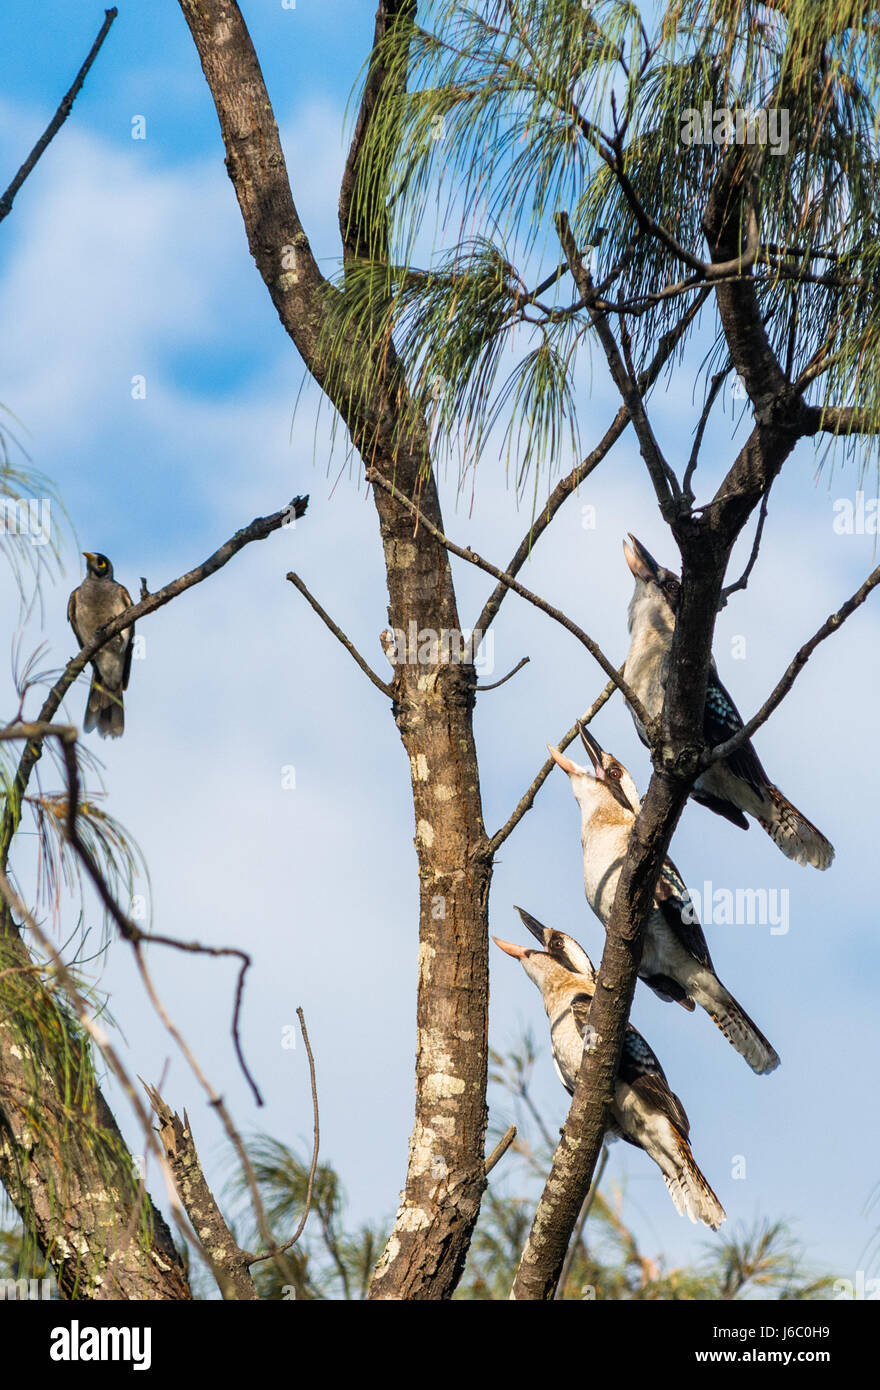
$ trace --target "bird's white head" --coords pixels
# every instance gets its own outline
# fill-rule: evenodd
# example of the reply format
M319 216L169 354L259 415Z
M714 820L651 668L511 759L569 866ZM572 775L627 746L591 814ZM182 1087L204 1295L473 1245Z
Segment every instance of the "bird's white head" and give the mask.
M523 923L536 939L540 942L547 954L568 971L586 977L592 984L595 979L595 970L589 955L574 938L560 931L544 926L526 911L516 905L516 909Z
M639 811L640 801L633 779L623 764L609 753L605 752L584 726L579 724L579 732L592 766L592 771L576 763L552 746L547 746L552 758L568 776L573 793L581 808L584 821L590 820L596 815L613 812L617 819L622 811L631 820Z
M647 623L654 627L671 631L674 627L680 592L680 581L673 572L659 565L647 550L630 532L629 543L624 539L623 545L625 558L635 581L635 586L628 612L629 629L630 633Z

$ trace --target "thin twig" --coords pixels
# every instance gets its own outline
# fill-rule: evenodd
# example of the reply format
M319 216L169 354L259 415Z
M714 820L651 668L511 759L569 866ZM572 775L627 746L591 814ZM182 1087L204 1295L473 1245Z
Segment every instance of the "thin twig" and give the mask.
M554 760L548 759L542 766L539 772L504 825L492 836L488 844L488 853L494 855L499 847L509 836L518 823L532 806L538 792L555 766ZM613 693L616 687L615 681L609 681L601 693L578 722L574 724L557 744L558 750L563 751L578 735L578 725L588 725Z
M292 1237L280 1246L261 1254L248 1255L248 1264L257 1263L270 1258L277 1254L285 1252L297 1243L302 1234L311 1208L315 1178L318 1162L320 1139L319 1112L314 1058L308 1035L302 1008L298 1007L296 1011L309 1063L311 1089L313 1108L313 1150L304 1207L300 1221Z
M354 659L356 663L377 689L389 698L395 697L393 687L378 676L360 654L349 639L310 592L300 577L295 572L289 572L285 578L294 585L333 634Z
M117 14L116 6L105 11L105 19L93 44L72 85L63 98L45 131L37 142L0 199L0 222L8 215L12 208L14 198L42 155L69 115L75 100Z
M670 508L680 499L680 489L674 473L664 456L649 422L637 381L627 369L606 316L595 307L596 296L589 270L584 266L566 212L558 212L555 219L557 233L591 321L607 359L612 378L627 408L664 518L669 519Z
M485 571L559 623L582 643L606 673L615 686L619 688L639 720L648 728L653 724L637 695L591 637L563 613L522 585L511 576L484 559L471 549L456 545L383 475L373 466L365 472L366 481L381 487L409 511L411 515L451 553Z
M757 560L767 513L770 488L764 492L762 497L757 526L749 559L743 572L739 579L722 589L719 604L719 609L725 606L729 597L734 593L746 589L752 571Z
M515 1139L517 1134L516 1125L511 1125L485 1161L485 1172L488 1176L507 1151Z
M159 997L144 960L140 943L133 943L133 949L138 970L148 996L158 1016L185 1058L192 1072L220 1119L228 1139L237 1153L248 1188L258 1228L265 1243L269 1248L283 1278L289 1283L293 1282L293 1273L277 1249L268 1222L253 1167L245 1145L233 1122L222 1097L215 1091L185 1039L168 1013Z
M703 766L709 766L728 757L752 737L755 731L766 722L790 690L796 678L817 646L840 627L853 612L864 603L871 591L880 584L880 565L873 571L852 597L827 619L812 637L800 647L771 694L758 711L734 736L712 749Z
M244 1058L239 1031L239 1024L245 977L252 963L249 955L242 948L205 946L197 942L182 942L174 938L145 932L121 911L106 881L89 849L80 836L78 824L79 802L79 771L76 756L76 729L65 725L60 737L67 779L66 835L72 847L80 859L102 901L125 939L136 948L143 942L168 946L185 952L215 956L232 956L242 961L237 982L232 1024L232 1038L239 1064L259 1107L263 1104L262 1096ZM50 726L42 733L57 733L57 726Z
M84 864L94 884L118 925L126 930L143 984L158 1016L186 1059L194 1075L219 1115L227 1136L238 1154L250 1193L258 1226L267 1246L274 1247L252 1165L243 1142L220 1095L215 1091L183 1036L160 1000L144 960L142 945L150 940L150 936L142 932L121 913L91 855L79 836L77 821L79 797L79 781L75 750L76 730L71 739L69 728L67 735L60 738L67 773L68 789L67 831L71 843ZM258 1101L262 1105L262 1098L244 1062L240 1047L237 1042L239 1060ZM276 1262L284 1278L292 1280L291 1272L281 1257L275 1254ZM208 948L208 953L246 955L236 948ZM163 944L176 944L169 938L163 938ZM236 1006L241 1001L239 988Z
M529 557L536 541L541 536L565 501L595 469L622 435L630 421L629 409L623 404L594 450L554 487L508 565L505 573L515 576ZM653 385L711 292L705 288L672 328L662 335L651 363L639 377L638 385L643 396ZM490 595L474 628L483 636L488 629L509 590L507 584L499 583Z
M492 683L483 685L477 684L473 687L478 691L483 692L499 688L516 675L531 660L527 655L518 662L516 666L501 679Z
M692 449L683 479L682 492L685 502L692 506L694 499L692 484L697 465L704 434L713 405L722 384L730 370L730 366L712 376L711 382L696 429Z

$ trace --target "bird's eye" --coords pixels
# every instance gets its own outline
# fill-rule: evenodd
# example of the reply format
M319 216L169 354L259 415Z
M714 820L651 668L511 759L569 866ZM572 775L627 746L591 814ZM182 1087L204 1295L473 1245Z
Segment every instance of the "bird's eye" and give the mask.
M621 776L621 768L615 764L611 764L607 770L607 775L615 780L619 780Z
M552 950L557 951L562 951L564 948L564 940L559 934L555 934L551 937L551 941L550 945Z

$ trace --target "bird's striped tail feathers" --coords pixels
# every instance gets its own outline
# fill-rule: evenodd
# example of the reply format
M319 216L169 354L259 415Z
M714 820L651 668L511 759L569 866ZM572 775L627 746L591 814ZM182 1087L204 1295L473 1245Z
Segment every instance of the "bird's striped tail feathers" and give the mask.
M84 718L84 732L97 731L101 737L119 738L124 732L124 710L121 690L117 692L110 692L98 682L97 677L93 675Z
M717 1230L726 1218L726 1214L720 1202L697 1165L686 1140L678 1134L679 1145L680 1167L678 1172L672 1175L664 1173L664 1179L674 1204L680 1215L687 1215L693 1223L701 1222L713 1230Z
M722 1000L714 1000L707 1004L707 1011L724 1036L744 1059L755 1073L762 1075L772 1072L780 1063L780 1058L773 1047L745 1011L725 989Z
M766 791L769 798L769 806L764 813L758 815L759 822L786 856L803 865L810 865L821 870L828 869L834 857L834 848L824 835L772 784L768 784Z

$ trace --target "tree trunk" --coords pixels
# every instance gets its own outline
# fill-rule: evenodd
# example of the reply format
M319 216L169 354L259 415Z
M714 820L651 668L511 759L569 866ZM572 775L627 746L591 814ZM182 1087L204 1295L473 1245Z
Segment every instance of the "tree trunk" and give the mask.
M62 1294L68 1298L106 1300L187 1300L191 1297L187 1277L167 1225L146 1192L141 1193L128 1150L94 1077L87 1043L60 1000L43 985L20 935L6 913L6 934L0 937L0 977L3 981L3 1000L0 1009L0 1178L28 1230L50 1262Z
M419 661L417 649L394 672L395 716L410 763L420 887L419 981L417 1011L416 1110L405 1189L394 1229L371 1285L371 1298L442 1299L450 1296L460 1275L485 1185L484 1142L487 1115L488 899L491 863L483 824L473 727L473 667L437 659ZM218 114L232 180L254 258L284 326L313 376L339 411L366 464L377 468L441 527L441 517L424 424L412 413L390 351L385 379L365 394L362 346L350 341L344 361L333 353L321 321L341 303L342 292L324 281L294 205L274 115L253 45L235 0L178 0L193 37ZM460 626L447 551L393 498L377 487L374 491L386 564L390 627L407 633L458 634ZM342 233L347 257L382 253L382 235L364 232L363 209L353 204L356 164L365 125L386 81L383 66L372 64L342 191ZM389 22L410 22L415 7L406 1L379 5L377 37ZM403 442L394 435L401 402L415 423Z

